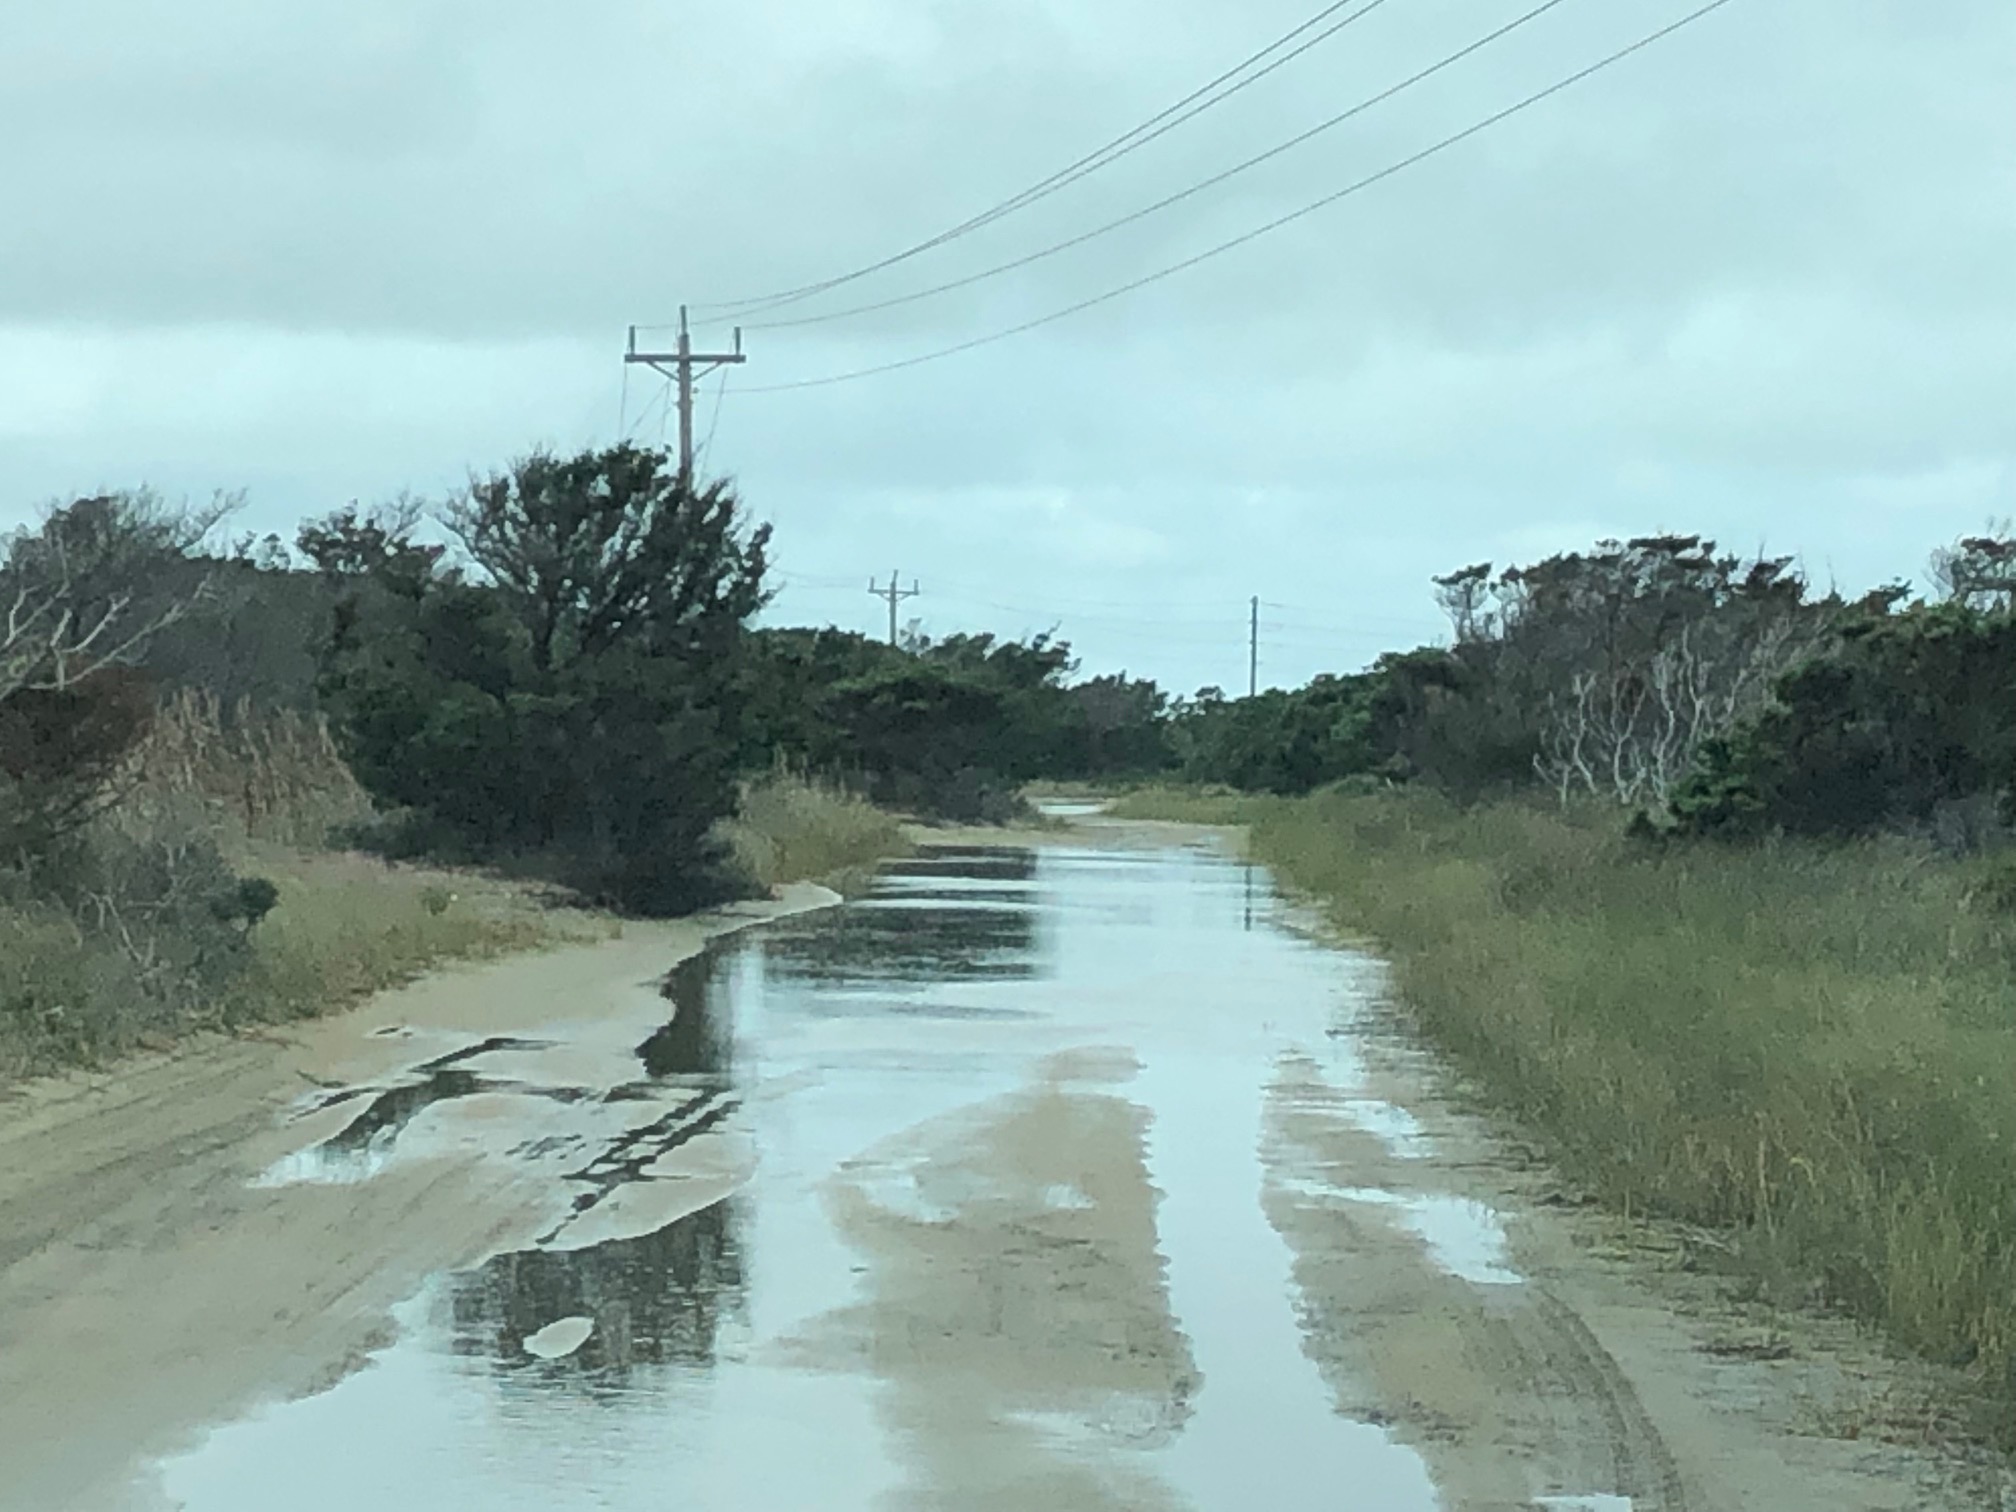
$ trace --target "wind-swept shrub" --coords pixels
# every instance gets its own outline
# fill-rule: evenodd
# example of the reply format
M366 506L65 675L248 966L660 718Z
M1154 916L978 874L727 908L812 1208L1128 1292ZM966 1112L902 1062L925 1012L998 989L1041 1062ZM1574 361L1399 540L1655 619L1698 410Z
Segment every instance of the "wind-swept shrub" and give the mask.
M762 606L767 527L750 527L741 500L726 483L698 484L672 467L665 452L622 445L565 459L538 453L473 484L441 514L467 555L460 565L412 539L415 517L340 515L303 530L299 542L341 595L321 686L340 744L372 797L406 814L406 834L445 839L479 858L531 864L591 900L649 913L677 912L730 895L737 885L714 827L733 811L744 744L736 672L746 621Z

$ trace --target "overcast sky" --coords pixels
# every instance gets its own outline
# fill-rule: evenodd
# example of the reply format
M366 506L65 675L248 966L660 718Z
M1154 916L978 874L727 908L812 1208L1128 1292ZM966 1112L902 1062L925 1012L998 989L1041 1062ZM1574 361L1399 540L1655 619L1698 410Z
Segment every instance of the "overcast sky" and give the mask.
M1671 528L1793 554L1848 589L1922 571L1931 547L2016 509L2016 13L2006 0L1740 0L1600 76L1265 239L1076 318L952 358L856 383L773 393L737 392L900 360L1034 318L1192 255L1389 165L1688 12L1699 0L1566 0L1496 44L1261 168L1112 235L972 288L849 321L748 334L751 362L699 407L706 456L776 528L784 620L886 625L865 578L897 568L924 589L903 611L930 632L1062 630L1092 672L1125 668L1183 690L1245 681L1247 600L1262 597L1262 682L1294 683L1440 634L1427 577L1472 561L1521 562L1611 536ZM25 520L56 495L147 482L176 495L246 489L241 528L288 533L302 516L412 490L435 496L526 449L661 435L663 385L623 376L625 326L843 273L968 218L1130 128L1317 11L1320 0L357 0L73 0L6 6L0 34L0 524ZM1236 99L1020 215L788 313L843 309L961 276L1087 230L1301 132L1519 16L1538 0L1391 0Z

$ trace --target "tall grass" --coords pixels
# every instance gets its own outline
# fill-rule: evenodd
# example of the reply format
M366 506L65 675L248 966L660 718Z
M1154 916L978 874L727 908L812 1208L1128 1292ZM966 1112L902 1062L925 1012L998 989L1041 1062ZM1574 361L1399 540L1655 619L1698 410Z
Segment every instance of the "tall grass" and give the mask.
M1424 1030L1492 1097L1546 1139L1563 1170L1616 1208L1730 1230L1747 1273L1778 1300L1838 1307L1881 1326L1899 1343L1936 1361L1971 1367L2006 1408L2016 1408L2016 874L2006 861L1948 862L1902 842L1653 849L1624 838L1614 812L1580 815L1509 805L1459 811L1427 794L1267 800L1140 795L1128 812L1248 824L1254 854L1326 904L1338 925L1376 940L1393 962L1402 999Z
M214 694L186 688L164 701L147 736L132 758L133 789L128 803L200 802L218 825L257 840L310 849L325 844L332 833L369 818L372 803L339 753L322 717L290 710L265 710L243 702L228 710Z
M766 889L788 882L807 880L824 882L844 892L856 890L878 860L909 853L912 848L898 818L835 786L780 770L745 787L737 816L722 827L741 870Z
M300 856L287 859L271 869L280 893L279 905L252 934L249 970L214 1005L218 1021L232 1025L309 1017L349 1005L447 962L490 957L562 942L584 932L541 904L526 889L473 876L388 866L358 856Z
M1115 798L1105 811L1109 817L1211 825L1243 826L1272 800L1241 794L1232 789L1213 786L1147 786L1132 789Z

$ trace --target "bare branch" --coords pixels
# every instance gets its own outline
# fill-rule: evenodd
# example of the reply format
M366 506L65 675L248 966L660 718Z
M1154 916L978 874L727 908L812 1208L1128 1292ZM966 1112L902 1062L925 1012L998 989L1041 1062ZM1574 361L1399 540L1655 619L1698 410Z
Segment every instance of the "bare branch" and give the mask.
M76 685L105 668L137 662L149 639L183 618L212 591L210 578L164 602L154 574L163 557L185 558L236 504L222 497L207 511L168 511L146 494L81 500L50 515L39 530L17 532L0 555L0 600L6 603L4 627L0 627L0 701L24 690L61 690Z

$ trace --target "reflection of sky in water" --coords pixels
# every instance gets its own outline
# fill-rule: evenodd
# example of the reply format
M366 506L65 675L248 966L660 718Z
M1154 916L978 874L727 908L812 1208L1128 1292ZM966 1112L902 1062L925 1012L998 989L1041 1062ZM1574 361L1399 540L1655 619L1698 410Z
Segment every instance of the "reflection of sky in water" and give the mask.
M1451 1274L1480 1285L1520 1284L1525 1279L1509 1266L1509 1246L1501 1219L1488 1205L1470 1198L1428 1193L1395 1193L1374 1189L1342 1189L1335 1194L1344 1200L1375 1206L1392 1206L1402 1213L1404 1226L1424 1243L1433 1262Z
M1340 1110L1354 1126L1377 1137L1397 1159L1423 1159L1433 1151L1417 1120L1405 1109L1386 1101L1376 1099L1354 1098L1344 1102Z
M675 1015L638 1047L637 1080L604 1099L645 1098L633 1127L567 1169L615 1191L648 1169L652 1139L679 1139L699 1119L753 1140L761 1159L736 1195L652 1233L567 1252L532 1248L438 1280L401 1312L402 1341L333 1390L224 1429L167 1470L168 1490L192 1512L353 1512L362 1505L513 1512L662 1508L670 1497L706 1509L870 1509L905 1482L901 1459L876 1415L872 1378L794 1370L774 1346L857 1298L856 1257L836 1236L820 1194L836 1167L902 1131L1025 1085L1045 1056L1072 1047L1128 1045L1143 1069L1115 1090L1149 1108L1151 1179L1166 1194L1157 1218L1173 1304L1204 1378L1173 1447L1123 1450L1208 1510L1251 1502L1253 1466L1267 1464L1269 1509L1332 1508L1343 1485L1363 1504L1401 1512L1434 1504L1418 1459L1373 1428L1340 1420L1302 1346L1286 1247L1262 1214L1261 1101L1285 1056L1311 1065L1349 1100L1350 1117L1403 1147L1420 1136L1404 1113L1367 1096L1350 1025L1376 978L1286 929L1264 874L1203 849L1114 851L1065 846L1031 850L945 849L895 864L867 903L746 933L673 975ZM436 1063L372 1107L359 1150L371 1152L440 1078L477 1075ZM900 1165L868 1174L869 1195L892 1210L928 1220L948 1214ZM560 1320L587 1320L587 1334L569 1354L539 1359L524 1346ZM1045 1435L1105 1454L1132 1440L1110 1422ZM1078 1187L1056 1184L1042 1201L1062 1211L1089 1201ZM510 1058L488 1055L483 1078Z

